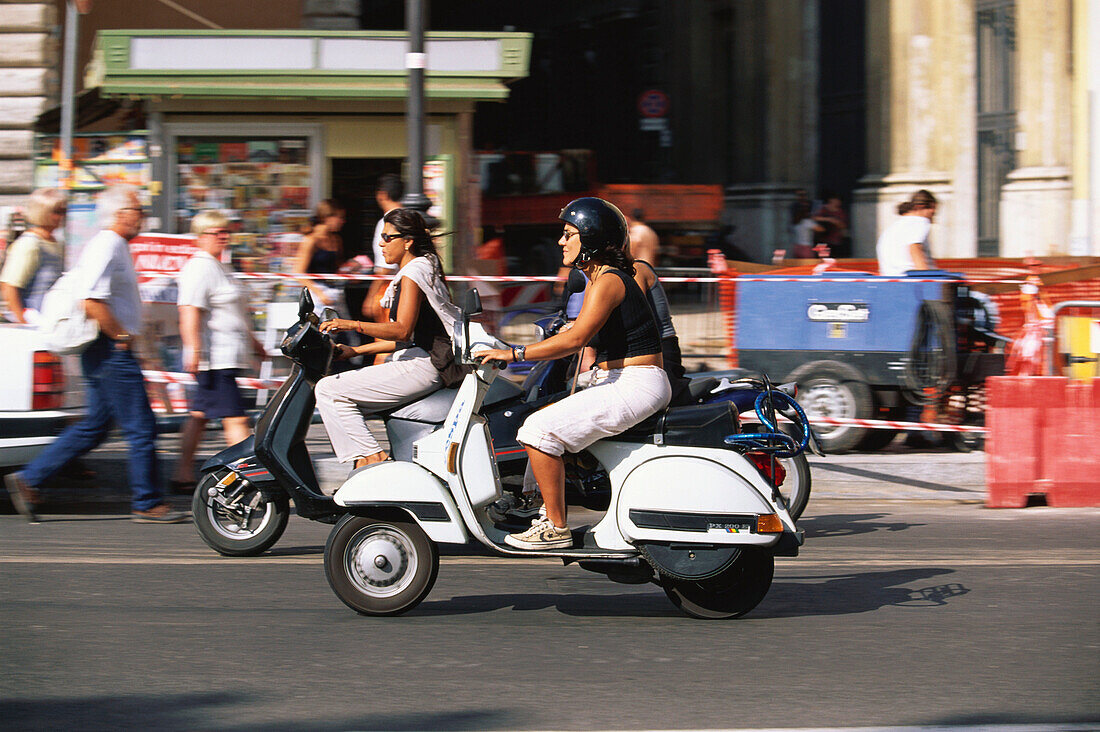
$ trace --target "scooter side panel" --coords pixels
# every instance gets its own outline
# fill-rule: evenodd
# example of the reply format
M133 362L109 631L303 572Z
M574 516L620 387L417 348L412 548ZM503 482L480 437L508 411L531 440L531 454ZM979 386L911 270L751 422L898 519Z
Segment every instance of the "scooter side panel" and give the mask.
M762 514L778 514L785 527L792 532L795 524L786 512L769 499L771 489L747 460L730 450L622 443L606 440L588 448L609 470L613 488L611 507L607 515L594 529L599 547L616 548L639 540L768 545L774 544L780 535L745 533L739 529L749 520L742 518ZM698 529L701 522L705 531L654 527L669 523ZM641 527L631 519L631 509L643 512L639 517Z
M674 456L650 460L630 473L622 487L616 509L619 528L628 540L683 541L726 544L770 545L776 541L778 534L755 534L756 516L775 512L745 480L720 463L695 457Z
M464 544L469 540L458 509L445 485L434 475L419 465L405 462L385 462L353 474L336 492L334 499L337 504L351 509L375 506L400 508L409 513L432 540L438 543Z

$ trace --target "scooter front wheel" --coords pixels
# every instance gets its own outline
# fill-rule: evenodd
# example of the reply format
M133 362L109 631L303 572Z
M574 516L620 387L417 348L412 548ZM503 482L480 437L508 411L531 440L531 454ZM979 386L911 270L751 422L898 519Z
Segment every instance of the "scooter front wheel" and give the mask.
M744 547L736 561L718 575L702 580L678 579L662 574L659 581L670 601L687 615L702 619L726 619L739 617L754 609L769 591L774 571L774 557L769 551L752 547Z
M289 501L285 493L265 494L252 487L227 502L225 491L217 486L219 477L213 473L205 475L197 486L192 501L193 520L200 536L206 544L224 556L255 556L261 554L276 543L286 528L289 516Z
M333 591L347 606L363 615L396 615L412 609L428 595L437 577L439 562L438 548L413 520L346 515L334 527L326 544L324 559L326 576Z

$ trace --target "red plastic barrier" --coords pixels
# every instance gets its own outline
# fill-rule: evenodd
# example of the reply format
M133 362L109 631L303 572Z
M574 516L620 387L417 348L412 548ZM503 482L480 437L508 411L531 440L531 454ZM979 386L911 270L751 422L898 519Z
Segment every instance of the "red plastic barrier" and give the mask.
M986 505L990 507L1024 507L1032 494L1044 494L1048 506L1063 507L1100 506L1100 403L1100 379L1075 381L1062 377L1021 377L992 377L987 380L988 408L986 413L987 439L986 443L988 496Z

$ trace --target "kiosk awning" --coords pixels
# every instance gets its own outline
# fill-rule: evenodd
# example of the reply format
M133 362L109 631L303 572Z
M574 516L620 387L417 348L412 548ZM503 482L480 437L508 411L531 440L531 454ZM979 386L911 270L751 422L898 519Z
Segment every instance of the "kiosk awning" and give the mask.
M87 74L86 87L99 87L102 96L162 97L375 98L401 98L407 94L406 71L408 45L403 32L375 31L240 31L110 30L97 33L95 56ZM501 32L494 33L440 32L426 34L425 93L429 99L505 100L510 92L505 82L527 77L532 37L529 33Z

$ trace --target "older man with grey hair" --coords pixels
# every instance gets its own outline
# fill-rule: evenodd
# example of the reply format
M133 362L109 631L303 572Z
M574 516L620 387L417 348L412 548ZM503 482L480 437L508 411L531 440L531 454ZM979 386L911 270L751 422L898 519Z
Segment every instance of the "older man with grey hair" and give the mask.
M97 217L104 229L86 243L77 264L77 292L82 296L87 316L98 324L100 336L81 353L81 363L86 385L87 416L69 427L20 473L12 473L5 479L14 507L31 521L37 520L36 508L41 499L40 488L72 460L99 446L105 439L112 423L117 423L129 445L128 471L132 494L131 508L134 521L154 523L176 523L186 520L189 515L171 510L164 501L156 456L156 422L149 403L140 366L131 350L134 337L141 331L142 309L137 278L129 251L129 241L139 233L144 212L136 188L129 186L109 187L97 200Z

